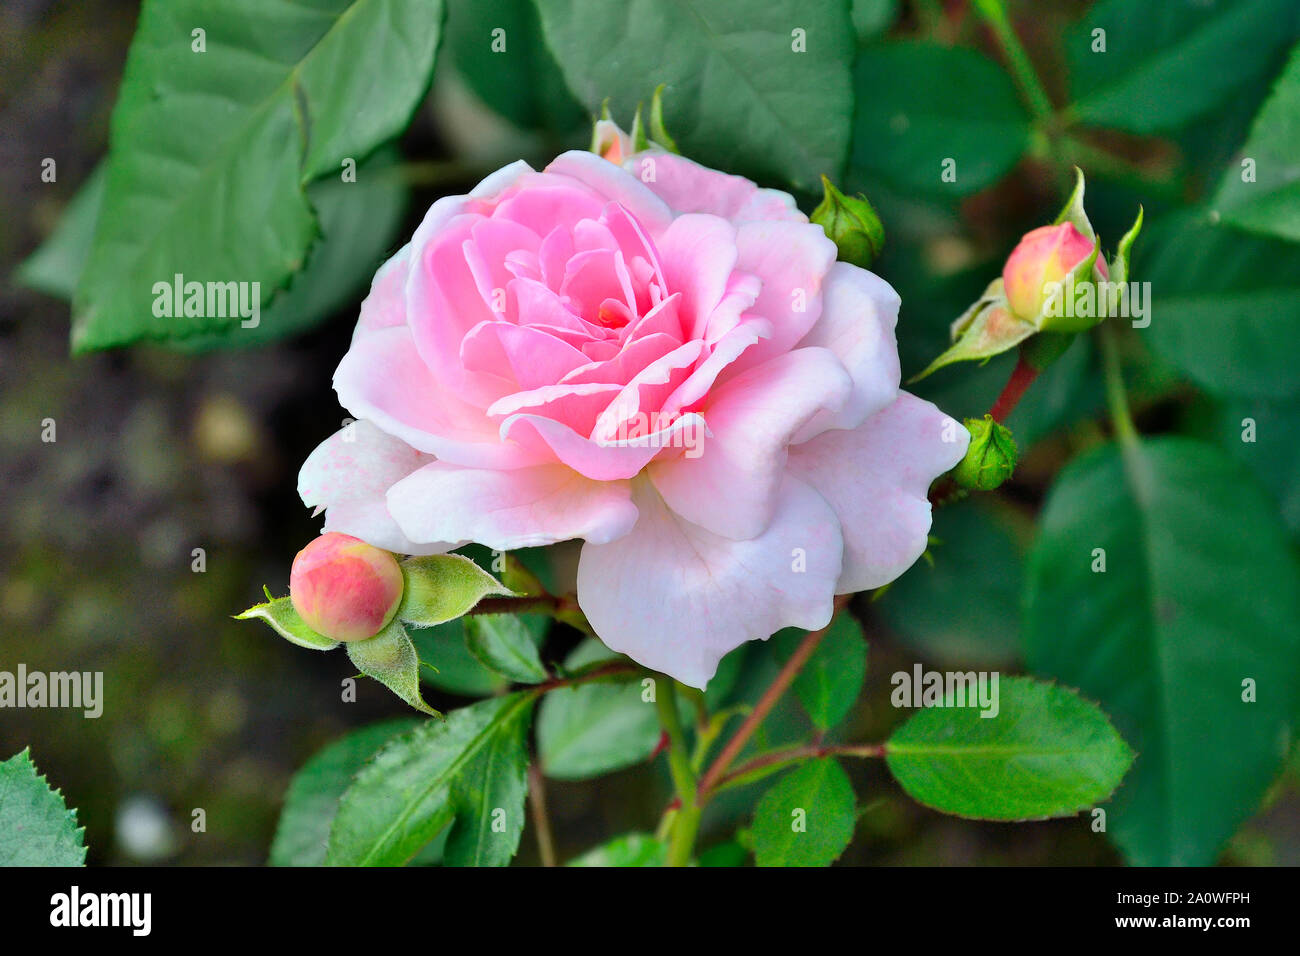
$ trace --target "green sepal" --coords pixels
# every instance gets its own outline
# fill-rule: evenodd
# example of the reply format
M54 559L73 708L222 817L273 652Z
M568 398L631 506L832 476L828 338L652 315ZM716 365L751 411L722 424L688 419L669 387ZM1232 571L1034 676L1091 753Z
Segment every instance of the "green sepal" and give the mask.
M361 641L348 642L346 646L350 660L361 673L378 681L415 709L432 716L441 717L441 713L429 706L423 699L420 692L420 662L413 643L401 623L395 620L374 637Z
M651 141L674 154L681 154L675 141L667 132L663 117L662 100L662 94L666 84L661 84L655 88L652 98L649 126Z
M633 153L640 153L650 148L651 144L647 135L642 115L642 105L638 103L634 116L632 128L629 135L633 145Z
M1035 326L1014 316L1006 305L1004 300L994 302L981 302L956 342L921 372L911 378L908 384L915 383L947 365L961 361L985 360L1015 347L1038 331Z
M401 563L405 583L403 599L395 619L421 627L433 626L463 616L488 595L515 596L513 592L468 558L453 554L411 557Z
M266 591L268 599L266 603L256 605L233 617L237 620L262 619L281 636L292 643L309 649L326 651L336 648L339 642L324 636L307 626L293 606L290 597L274 598Z
M1131 249L1142 228L1144 216L1144 208L1141 205L1134 223L1121 239L1110 264L1110 281L1120 284L1125 284L1128 280L1130 265Z
M1084 206L1085 182L1084 174L1080 168L1075 167L1076 181L1071 194L1061 212L1054 221L1053 225L1059 225L1066 222L1073 224L1078 231L1095 244L1097 240L1095 232L1087 216Z

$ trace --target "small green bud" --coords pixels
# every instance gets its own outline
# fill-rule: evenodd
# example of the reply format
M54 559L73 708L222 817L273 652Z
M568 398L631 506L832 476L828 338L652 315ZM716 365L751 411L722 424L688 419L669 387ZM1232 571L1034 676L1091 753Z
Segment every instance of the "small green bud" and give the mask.
M884 229L878 216L864 196L848 197L841 192L823 175L824 198L812 214L811 221L822 226L828 236L838 246L838 259L866 269L878 255L884 244Z
M971 436L966 455L953 470L952 477L960 486L973 490L990 491L1000 486L1013 472L1017 461L1018 449L1009 429L987 414L981 419L966 419L964 423Z

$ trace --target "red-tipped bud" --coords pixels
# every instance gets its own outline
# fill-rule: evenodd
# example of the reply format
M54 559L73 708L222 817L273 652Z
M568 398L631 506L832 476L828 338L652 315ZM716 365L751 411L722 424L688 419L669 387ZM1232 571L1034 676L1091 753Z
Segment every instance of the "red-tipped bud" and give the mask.
M404 587L402 571L393 555L348 535L332 532L317 537L296 555L291 569L290 592L293 607L308 626L323 636L339 641L359 641L375 636L391 621L401 602Z

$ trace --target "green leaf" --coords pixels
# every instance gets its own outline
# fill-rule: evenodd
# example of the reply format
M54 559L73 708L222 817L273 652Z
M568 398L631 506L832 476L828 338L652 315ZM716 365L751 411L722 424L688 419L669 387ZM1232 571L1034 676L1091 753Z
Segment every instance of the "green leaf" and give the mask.
M303 621L293 605L290 596L272 599L265 603L254 606L234 617L238 620L262 619L282 637L299 646L316 650L332 650L340 643L316 632Z
M530 684L537 684L547 679L547 672L541 662L537 646L524 624L517 616L503 614L468 616L464 621L465 638L471 654L485 666L514 682Z
M419 721L413 718L403 718L370 725L351 732L321 749L294 775L284 799L284 804L270 852L270 864L274 866L321 866L324 862L328 834L340 799L356 774L385 743L415 727Z
M1278 80L1271 95L1254 121L1249 138L1241 151L1243 164L1249 162L1251 170L1250 182L1242 165L1232 165L1225 172L1212 205L1227 222L1247 229L1293 241L1300 241L1300 156L1300 47L1296 46L1286 68Z
M68 809L59 790L52 789L31 760L29 748L0 763L0 867L61 866L83 866L85 861L84 829L77 826L76 810Z
M1029 143L1029 124L1011 81L995 63L976 50L912 41L873 44L860 51L853 78L857 97L850 162L851 173L859 179L877 177L896 188L952 197L965 196L995 183L1015 165ZM945 168L953 168L954 181L945 182Z
M1300 573L1272 503L1244 469L1211 446L1187 439L1167 437L1144 442L1126 455L1106 445L1065 468L1049 496L1030 561L1025 636L1027 661L1034 671L1070 683L1102 703L1140 756L1110 811L1109 832L1131 861L1141 865L1208 865L1242 819L1251 815L1277 772L1294 731L1300 676ZM1257 701L1243 701L1243 680L1257 682ZM1105 573L1094 572L1099 553L1104 548Z
M307 186L307 193L320 218L321 239L312 248L305 268L261 311L260 322L255 328L232 327L221 332L189 336L174 343L186 352L218 347L252 347L303 331L334 313L365 286L390 250L408 204L410 191L397 165L400 156L395 149L385 148L358 166L355 182L345 182L339 176L318 180ZM51 238L25 263L17 278L31 287L71 301L96 229L103 194L103 163L73 199Z
M887 31L898 17L899 9L899 0L852 0L851 11L854 28L859 41L865 41Z
M420 662L411 639L400 622L395 620L377 635L366 640L346 642L349 658L360 672L382 683L401 699L417 710L432 716L440 716L439 712L430 707L423 699L420 690Z
M1300 245L1265 239L1207 223L1206 219L1183 216L1167 221L1152 242L1140 246L1138 276L1150 282L1152 297L1149 327L1139 331L1153 349L1204 388L1219 395L1280 399L1300 393L1300 365L1294 358L1300 351Z
M560 779L586 779L642 762L652 754L660 738L660 729L654 703L644 701L642 684L640 680L627 682L595 682L549 691L540 707L537 724L537 743L543 771L549 776ZM589 639L578 646L564 662L567 670L619 657L597 641Z
M1171 131L1229 100L1236 92L1273 67L1275 55L1295 37L1296 10L1290 0L1236 0L1230 3L1206 3L1201 0L1147 0L1141 4L1125 0L1107 0L1092 7L1082 21L1067 33L1066 50L1074 114L1085 122L1145 134ZM1252 51L1247 59L1239 55L1243 48ZM1093 49L1104 39L1104 52Z
M1134 759L1131 751L1099 708L1069 689L1017 676L999 680L996 714L985 718L979 706L955 706L949 698L942 707L921 708L886 743L886 759L893 776L914 800L943 812L971 818L1010 821L1073 815L1106 799L1116 788Z
M488 669L471 654L465 640L464 617L431 628L410 628L408 632L421 660L428 665L421 670L421 677L426 683L445 691L467 697L480 697L492 695L507 688L509 683L498 674Z
M837 761L829 757L809 761L788 773L764 794L755 808L753 830L755 861L759 867L789 866L806 867L828 867L851 843L856 823L855 796L849 779Z
M1018 657L1020 604L1024 567L1023 552L1010 530L983 502L961 501L935 511L930 561L919 561L888 588L875 605L886 623L906 645L918 651L928 660L947 665L1001 666Z
M568 862L566 866L579 867L660 867L666 864L667 845L650 835L641 833L629 833L592 849Z
M666 123L684 153L702 163L764 181L780 180L806 190L814 189L821 173L836 178L846 156L852 107L851 68L854 38L847 2L804 3L797 0L639 0L537 0L546 37L572 90L595 116L606 97L615 116L630 118L659 82L667 84L663 100ZM801 36L807 52L795 52Z
M544 41L537 11L531 0L448 0L445 55L449 53L452 63L481 101L518 127L568 131L585 125L585 112L573 98L554 59Z
M21 264L14 276L19 284L65 300L71 300L83 270L93 237L105 186L106 163L101 162L92 172L65 208L53 232L39 248Z
M1246 464L1275 498L1286 526L1295 535L1300 535L1300 442L1295 441L1300 432L1300 399L1284 403L1236 400L1226 404L1214 417L1213 430L1220 444L1236 459Z
M361 159L403 129L428 85L440 32L441 0L320 0L310 5L241 0L148 0L142 11L111 124L109 164L100 221L74 301L73 346L78 352L124 344L143 338L170 339L239 326L242 316L154 316L154 285L182 273L186 282L258 282L263 303L302 266L319 226L303 185L324 175L338 175L346 159ZM195 29L203 29L204 52L196 51Z
M794 690L813 723L819 730L826 731L837 725L846 717L857 701L865 681L867 654L867 644L860 624L851 614L844 612L837 616L816 650L794 680ZM793 629L773 636L778 656L783 661L787 660L807 632Z
M455 817L444 852L444 864L451 866L507 866L517 851L524 826L529 756L527 742L533 707L533 698L523 697L494 724L490 735L457 776L452 785L450 801Z
M528 691L487 700L451 712L445 720L428 721L389 743L361 770L343 796L330 831L326 864L384 866L404 864L454 821L447 848L448 859L499 860L508 851L513 854L522 825L522 806L508 781L515 770L511 741L525 733L534 698ZM494 806L487 805L494 799L503 799L507 832L484 836L479 832L485 817L490 828ZM501 785L494 778L497 771L507 776Z
M405 589L402 603L397 612L398 619L419 627L433 626L462 616L472 609L485 597L492 595L511 596L512 592L469 558L454 553L408 558L401 565L405 579Z
M328 177L309 184L307 194L318 215L321 235L308 254L305 267L291 279L288 288L278 292L262 313L259 326L246 329L238 326L218 333L190 336L176 344L187 352L220 347L254 347L308 330L338 311L366 289L378 268L392 250L410 200L410 191L399 165L400 155L395 149L383 148L357 167L355 182L345 182L339 177Z

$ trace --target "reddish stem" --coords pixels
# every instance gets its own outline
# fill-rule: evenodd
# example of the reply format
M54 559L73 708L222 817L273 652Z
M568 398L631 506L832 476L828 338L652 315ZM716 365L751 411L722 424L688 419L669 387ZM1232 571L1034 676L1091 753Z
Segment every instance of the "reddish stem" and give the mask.
M1014 409L1029 387L1040 374L1040 370L1026 362L1021 354L1003 390L988 412L995 422L1003 423Z

